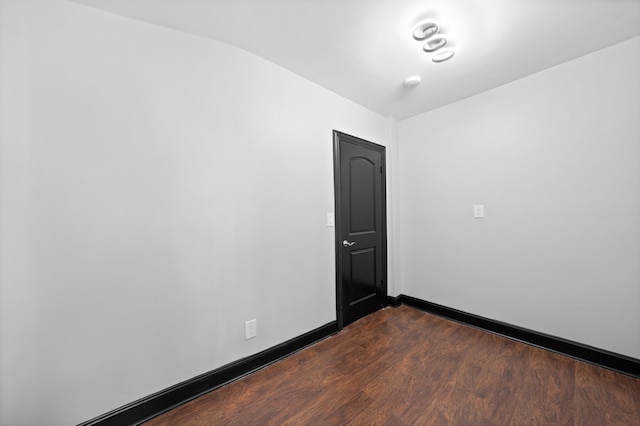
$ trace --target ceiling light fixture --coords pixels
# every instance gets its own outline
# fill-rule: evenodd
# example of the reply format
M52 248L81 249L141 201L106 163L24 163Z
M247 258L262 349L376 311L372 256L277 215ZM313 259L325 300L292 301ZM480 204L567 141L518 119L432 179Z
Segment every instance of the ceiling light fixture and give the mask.
M413 75L415 76L410 76L406 78L404 82L404 86L408 88L414 87L420 84L421 80L421 76Z
M447 61L452 58L455 54L454 50L448 49L447 50L441 51L433 55L432 60L435 63L439 63Z
M423 46L423 51L429 53L439 52L434 54L432 57L432 62L437 63L444 62L452 58L455 54L453 50L449 49L445 51L439 51L439 50L448 45L448 40L446 36L439 33L440 27L438 23L434 20L431 19L420 22L414 29L412 35L415 40L425 42ZM419 84L419 82L411 84L408 83L409 77L405 82L405 86L408 87Z
M439 34L439 35L431 37L424 45L423 50L430 53L435 51L447 45L447 38L443 35Z
M434 35L438 32L439 28L438 24L433 20L427 20L422 22L416 26L413 32L413 38L416 40L421 41L425 40Z

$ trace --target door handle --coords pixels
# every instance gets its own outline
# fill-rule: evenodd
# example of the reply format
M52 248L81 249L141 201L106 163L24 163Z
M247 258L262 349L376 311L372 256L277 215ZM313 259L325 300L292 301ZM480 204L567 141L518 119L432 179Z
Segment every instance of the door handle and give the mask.
M354 242L350 242L346 240L343 240L342 244L344 248L345 247L350 247L354 245L356 243Z

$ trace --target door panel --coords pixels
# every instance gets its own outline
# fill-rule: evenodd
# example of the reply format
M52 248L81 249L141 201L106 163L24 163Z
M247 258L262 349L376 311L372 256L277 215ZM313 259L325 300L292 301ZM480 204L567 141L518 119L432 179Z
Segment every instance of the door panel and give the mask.
M368 231L375 231L375 191L376 187L375 182L375 164L367 159L360 157L350 158L349 165L350 197L350 234Z
M350 254L350 277L351 283L347 297L349 305L352 306L366 298L376 296L375 252L375 248L368 248L363 250L353 250Z
M337 296L338 326L342 327L382 307L386 299L386 221L385 148L358 138L338 132L334 132L335 173L336 195L336 232Z

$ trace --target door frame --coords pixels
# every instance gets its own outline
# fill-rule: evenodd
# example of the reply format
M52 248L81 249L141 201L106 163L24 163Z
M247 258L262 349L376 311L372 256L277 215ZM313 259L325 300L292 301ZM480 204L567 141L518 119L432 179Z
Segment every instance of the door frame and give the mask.
M344 263L342 256L343 252L341 245L343 230L342 216L341 213L342 207L340 181L341 183L341 169L340 164L341 156L340 141L344 140L359 146L376 151L381 152L382 174L381 182L382 198L382 260L383 264L382 268L383 272L382 281L382 305L385 306L388 297L387 276L387 209L386 186L386 147L333 129L334 178L334 209L335 231L336 283L336 311L338 330L342 330L344 326L344 322L342 282L342 270Z

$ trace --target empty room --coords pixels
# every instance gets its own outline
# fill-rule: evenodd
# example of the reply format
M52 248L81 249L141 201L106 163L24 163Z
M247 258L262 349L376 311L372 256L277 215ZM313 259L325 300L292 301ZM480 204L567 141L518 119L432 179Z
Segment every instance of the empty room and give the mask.
M557 424L570 425L640 425L640 0L0 0L0 426L228 424L487 425Z

